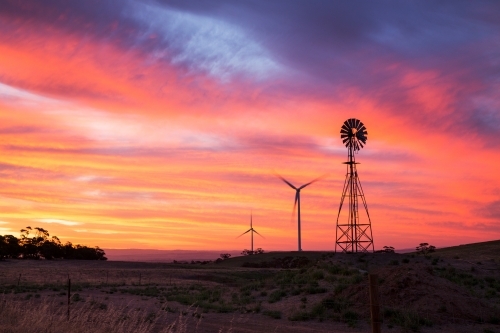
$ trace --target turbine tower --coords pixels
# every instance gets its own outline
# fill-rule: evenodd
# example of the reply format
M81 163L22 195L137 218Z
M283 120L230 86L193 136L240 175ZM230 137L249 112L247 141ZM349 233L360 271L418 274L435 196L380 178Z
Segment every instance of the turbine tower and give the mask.
M281 176L279 175L275 175L279 178L293 189L296 191L294 206L292 217L295 212L298 203L298 251L302 251L301 244L301 218L300 199L300 191L304 188L313 183L323 178L323 176L315 179L310 182L303 185L297 188L288 181Z
M251 213L250 225L250 229L248 229L248 230L237 237L238 238L249 232L251 232L251 250L253 255L254 249L254 245L253 247L254 241L253 233L255 233L264 238L264 237L257 232L253 227L253 220L252 216L253 214Z
M369 249L374 250L373 238L371 226L371 222L363 190L358 175L356 168L356 163L354 153L360 150L366 142L368 133L363 123L359 119L350 118L343 123L341 130L341 138L348 150L348 161L343 163L347 165L347 172L341 199L337 219L335 253L338 245L343 252L368 252ZM346 197L348 198L349 213L346 222L339 221L341 211ZM358 201L360 197L368 218L366 222L361 222L358 212Z

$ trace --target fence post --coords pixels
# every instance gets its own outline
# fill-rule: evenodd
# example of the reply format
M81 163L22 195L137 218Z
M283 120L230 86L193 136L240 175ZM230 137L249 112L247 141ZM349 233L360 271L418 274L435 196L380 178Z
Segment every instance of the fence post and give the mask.
M20 272L17 284L18 287L20 285L21 275L22 275Z
M67 316L68 322L70 319L70 306L71 290L71 280L68 276L68 292L67 309Z
M372 326L372 333L381 333L380 309L379 302L378 279L378 275L374 274L369 274L369 283L370 303L370 307Z

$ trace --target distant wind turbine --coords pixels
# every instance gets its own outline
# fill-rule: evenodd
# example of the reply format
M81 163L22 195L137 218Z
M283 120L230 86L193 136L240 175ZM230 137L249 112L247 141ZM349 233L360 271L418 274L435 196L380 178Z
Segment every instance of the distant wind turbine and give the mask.
M252 249L254 248L253 243L253 233L255 233L264 238L263 236L256 231L253 227L253 221L252 217L253 217L251 212L250 227L250 229L249 229L245 232L244 233L237 237L238 238L249 232L251 232L251 248L252 254L254 250Z
M325 177L326 175L321 176L315 179L310 182L303 185L297 188L288 181L281 176L277 174L275 175L287 184L293 189L296 191L294 206L292 217L295 212L298 203L298 251L302 251L301 244L301 219L300 200L300 191L304 188L313 183Z

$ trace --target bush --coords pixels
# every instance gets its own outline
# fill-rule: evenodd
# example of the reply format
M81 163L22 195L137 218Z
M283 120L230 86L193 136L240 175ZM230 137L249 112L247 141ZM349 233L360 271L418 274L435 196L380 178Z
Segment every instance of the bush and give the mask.
M293 313L288 319L291 321L306 321L310 319L310 316L308 312L304 311L300 311Z
M270 317L274 319L281 319L282 314L280 313L282 312L278 311L267 310L262 312L263 314Z
M357 312L351 311L347 311L342 315L343 319L347 322L350 327L354 327L357 322L359 315Z
M336 313L340 313L348 308L350 304L349 305L348 301L342 298L335 297L331 295L322 300L321 303L326 309L331 309Z
M279 301L284 297L286 296L286 292L285 292L282 290L274 290L269 296L268 302L270 303L274 303Z
M397 310L389 309L385 309L383 313L384 317L388 318L390 323L402 327L404 330L419 331L421 326L432 326L432 322L425 318L421 317L415 312L411 311Z
M324 275L323 271L319 270L315 271L312 275L312 276L315 280L319 280L324 279Z

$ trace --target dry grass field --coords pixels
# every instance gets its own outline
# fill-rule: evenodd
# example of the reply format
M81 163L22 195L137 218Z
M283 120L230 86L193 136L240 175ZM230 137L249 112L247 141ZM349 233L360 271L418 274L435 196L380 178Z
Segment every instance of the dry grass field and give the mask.
M499 260L500 242L488 242L439 250L429 255L380 253L372 254L337 254L326 252L275 252L251 256L234 258L215 264L182 264L86 261L8 260L0 262L0 332L255 332L369 332L368 273L378 273L379 281L381 312L384 332L461 332L500 333L500 281ZM71 280L70 313L68 318L68 298L67 289L68 276Z

